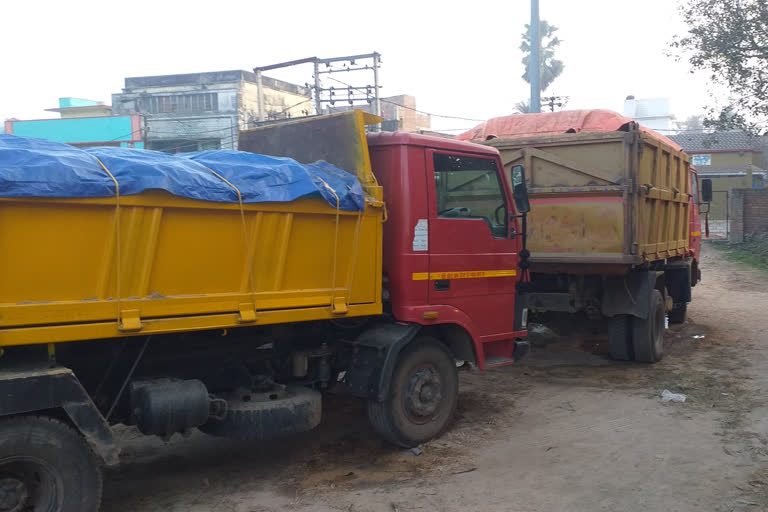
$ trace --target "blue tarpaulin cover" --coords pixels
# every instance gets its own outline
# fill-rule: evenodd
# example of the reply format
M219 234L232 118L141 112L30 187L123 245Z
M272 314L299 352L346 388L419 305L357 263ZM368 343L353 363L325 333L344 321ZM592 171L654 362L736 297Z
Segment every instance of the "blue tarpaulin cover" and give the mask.
M335 209L337 194L341 210L362 211L365 204L363 191L355 176L325 162L301 164L289 158L274 157L230 150L210 151L173 155L155 151L110 147L101 147L81 149L48 140L0 134L0 197L55 197L59 198L108 197L115 195L115 184L99 163L100 160L118 181L121 195L138 194L145 190L160 189L180 197L217 202L238 202L237 194L229 185L213 174L211 169L238 188L245 203L271 202L285 202L304 197L322 197Z

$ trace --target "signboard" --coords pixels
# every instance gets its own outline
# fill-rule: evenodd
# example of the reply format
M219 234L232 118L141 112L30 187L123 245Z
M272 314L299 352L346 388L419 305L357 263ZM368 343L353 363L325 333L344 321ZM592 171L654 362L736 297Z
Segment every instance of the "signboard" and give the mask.
M707 166L711 165L711 154L696 154L692 156L692 165L697 166Z

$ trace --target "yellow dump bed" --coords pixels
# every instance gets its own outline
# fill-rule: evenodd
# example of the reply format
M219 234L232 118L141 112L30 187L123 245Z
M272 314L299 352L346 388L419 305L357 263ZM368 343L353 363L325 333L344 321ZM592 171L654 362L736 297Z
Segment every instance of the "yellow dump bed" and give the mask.
M512 165L521 164L525 166L531 200L531 209L528 222L528 245L535 270L575 270L567 265L612 265L618 272L623 267L685 255L689 249L690 194L689 157L684 153L631 126L629 132L580 133L514 138L496 138L485 143L499 149L508 177Z
M303 199L287 203L229 204L186 199L156 190L117 198L57 199L25 198L0 199L0 346L31 344L280 323L377 314L381 312L381 255L383 207L364 143L364 117L360 111L343 116L348 133L357 133L338 142L356 155L355 169L368 195L365 212L352 212L335 209L322 199Z

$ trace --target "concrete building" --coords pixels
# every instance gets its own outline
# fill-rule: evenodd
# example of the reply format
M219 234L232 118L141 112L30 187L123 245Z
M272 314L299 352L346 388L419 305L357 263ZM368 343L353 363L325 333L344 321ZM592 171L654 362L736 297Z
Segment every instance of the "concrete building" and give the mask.
M691 156L692 165L697 169L699 179L708 178L712 179L713 189L713 201L710 207L709 217L715 222L715 227L727 233L729 228L729 204L731 200L730 194L733 189L763 189L768 187L768 172L762 166L763 155L761 139L739 131L707 133L691 132L669 136Z
M146 148L169 152L185 152L212 149L237 149L238 131L252 125L259 119L259 104L257 78L254 73L240 70L126 78L123 91L113 95L113 107L115 112L121 114L140 114L146 117ZM266 119L279 119L305 116L312 114L312 94L309 88L262 76L264 115Z
M114 146L136 148L144 148L144 118L138 114L112 115L112 107L103 102L69 97L59 98L59 107L45 110L59 113L60 119L48 119L26 120L10 119L5 121L4 128L5 133L46 139L69 144L80 147L97 146Z
M417 133L431 130L431 117L416 110L416 97L409 95L398 95L380 99L381 115L384 119L381 130L388 131L396 131ZM372 106L367 104L355 105L342 105L343 100L339 100L335 105L325 107L325 113L334 113L357 109L369 112L373 111Z
M637 99L631 95L624 100L624 115L631 118L647 128L655 130L667 135L672 129L672 116L670 112L670 103L668 98L657 98Z

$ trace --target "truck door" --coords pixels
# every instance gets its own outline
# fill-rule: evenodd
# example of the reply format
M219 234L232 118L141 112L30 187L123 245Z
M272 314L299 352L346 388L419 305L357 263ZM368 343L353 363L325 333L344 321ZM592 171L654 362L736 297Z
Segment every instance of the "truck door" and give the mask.
M697 174L695 172L691 172L692 189L692 195L690 205L691 212L690 219L690 249L694 257L698 262L702 236L701 229L702 230L699 201L699 186Z
M506 189L502 184L499 166L494 158L460 153L429 150L426 155L427 161L429 200L428 242L429 246L429 303L435 305L451 305L470 317L481 342L508 339L513 331L515 290L520 237L510 237L510 202Z

